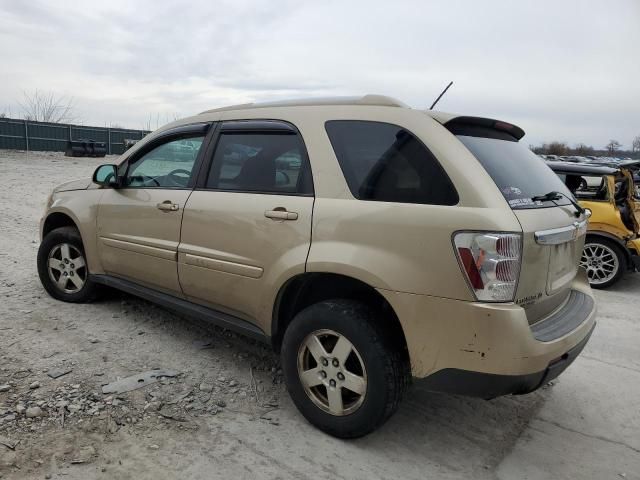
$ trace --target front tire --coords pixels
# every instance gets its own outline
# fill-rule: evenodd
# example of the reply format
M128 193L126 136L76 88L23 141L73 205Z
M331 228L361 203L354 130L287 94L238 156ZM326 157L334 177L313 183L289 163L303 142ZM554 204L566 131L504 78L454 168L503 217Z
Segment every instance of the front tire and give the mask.
M89 302L95 298L96 285L91 281L83 245L79 231L72 227L62 227L53 230L45 236L39 248L37 258L38 273L42 284L45 289L52 297L62 301L76 303Z
M298 313L285 332L281 354L282 364L287 388L296 406L309 422L329 434L341 438L354 438L364 436L381 426L396 410L410 379L408 362L402 348L394 343L382 327L385 320L365 304L350 300L339 299L324 301L310 306Z
M605 238L597 237L587 237L583 250L580 265L580 266L586 269L588 274L589 282L592 288L601 289L607 288L618 282L627 270L627 261L625 253L620 245L613 241Z

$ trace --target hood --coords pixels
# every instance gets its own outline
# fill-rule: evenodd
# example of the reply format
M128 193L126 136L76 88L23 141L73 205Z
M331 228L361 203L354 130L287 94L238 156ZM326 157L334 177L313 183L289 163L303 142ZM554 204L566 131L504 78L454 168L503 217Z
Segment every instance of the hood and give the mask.
M54 188L54 193L67 191L80 190L86 190L92 183L91 179L76 179L63 183L59 185Z

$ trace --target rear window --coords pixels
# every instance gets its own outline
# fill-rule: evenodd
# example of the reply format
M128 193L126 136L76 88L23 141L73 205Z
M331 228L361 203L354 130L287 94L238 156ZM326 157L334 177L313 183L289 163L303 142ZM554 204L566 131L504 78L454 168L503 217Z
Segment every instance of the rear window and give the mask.
M544 195L552 191L556 191L571 197L571 193L566 187L562 180L546 165L544 161L520 143L513 141L473 136L457 135L458 139L468 148L479 161L491 177L509 204L513 209L528 209L571 204L568 200L564 198L558 200L542 202L533 202L532 197Z
M452 183L435 157L413 134L399 126L382 122L343 120L326 122L326 129L337 158L351 192L356 199L390 202L442 205L454 205L458 203L458 195Z

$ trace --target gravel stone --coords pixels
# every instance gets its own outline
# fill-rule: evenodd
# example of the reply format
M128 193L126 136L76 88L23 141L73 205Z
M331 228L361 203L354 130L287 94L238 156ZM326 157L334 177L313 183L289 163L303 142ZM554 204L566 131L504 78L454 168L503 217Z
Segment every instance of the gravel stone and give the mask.
M26 417L29 418L37 418L43 416L44 414L43 410L39 407L31 407L26 409Z
M201 383L199 387L199 390L205 392L212 392L213 390L213 385L206 383Z

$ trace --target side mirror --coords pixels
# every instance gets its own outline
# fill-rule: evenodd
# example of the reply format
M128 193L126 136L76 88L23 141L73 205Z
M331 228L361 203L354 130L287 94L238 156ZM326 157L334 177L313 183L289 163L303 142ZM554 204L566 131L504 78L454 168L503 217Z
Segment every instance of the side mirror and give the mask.
M99 185L104 186L111 187L115 187L119 186L117 174L117 169L116 165L108 164L99 166L94 172L92 179L93 182Z

